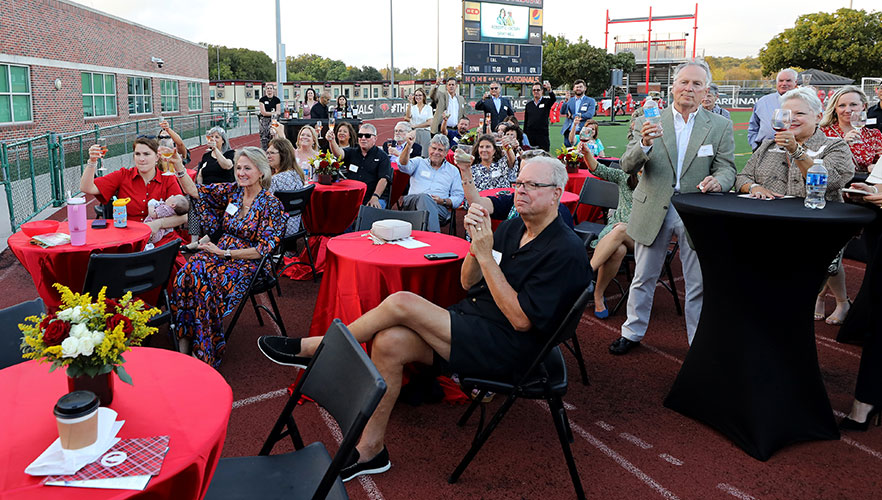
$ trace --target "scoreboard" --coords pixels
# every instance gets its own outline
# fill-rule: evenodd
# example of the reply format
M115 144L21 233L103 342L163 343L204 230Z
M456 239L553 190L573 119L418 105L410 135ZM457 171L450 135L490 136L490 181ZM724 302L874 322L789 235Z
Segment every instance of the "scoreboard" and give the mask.
M509 84L528 84L541 81L542 57L542 0L494 0L485 2L463 1L463 79L465 83L486 83L497 80Z

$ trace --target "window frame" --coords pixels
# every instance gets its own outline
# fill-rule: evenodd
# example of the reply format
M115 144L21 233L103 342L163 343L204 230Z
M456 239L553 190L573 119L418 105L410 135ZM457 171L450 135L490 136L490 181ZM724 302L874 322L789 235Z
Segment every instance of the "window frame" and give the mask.
M160 110L161 114L180 113L180 89L177 80L160 79ZM166 110L166 99L170 99L174 97L175 109L171 110ZM173 95L164 93L166 89L169 85L173 85L175 91Z
M129 116L144 115L153 115L155 110L152 92L152 77L127 76L127 99L129 103ZM135 78L141 80L142 90L143 93L137 93L128 90L129 81L133 80L132 89L136 88L134 82ZM148 111L145 106L144 111L138 112L137 107L137 100L138 96L144 98L143 102L149 105L149 109ZM134 100L135 112L132 111L133 101ZM148 81L149 85L145 86Z
M192 111L197 110L201 111L203 108L202 87L200 82L187 82L188 94L188 110ZM198 100L198 107L193 106L194 100ZM192 92L194 88L198 91L195 95Z
M100 119L110 117L115 117L119 116L118 105L119 105L117 93L117 75L114 73L106 73L85 71L81 71L81 97L84 99L89 96L92 100L92 115L87 115L85 111L85 105L83 111L83 115L85 119ZM96 97L102 98L104 102L105 113L100 115L94 114L96 109L95 102ZM104 93L95 93L94 84L96 75L101 75L102 79ZM89 75L89 79L92 92L86 93L82 85L84 75ZM107 112L107 107L106 103L108 97L112 97L114 104L113 114ZM112 88L113 94L106 93L107 87L107 77L111 77L113 80Z
M7 68L6 73L8 91L0 91L0 99L4 98L8 98L9 102L10 121L0 121L0 126L5 125L27 124L34 122L33 109L33 87L31 83L31 77L30 66L4 63L0 63L0 66L4 66ZM12 86L12 67L23 68L26 70L27 92L14 92ZM14 97L20 97L25 95L28 99L28 119L24 120L16 120L15 117Z

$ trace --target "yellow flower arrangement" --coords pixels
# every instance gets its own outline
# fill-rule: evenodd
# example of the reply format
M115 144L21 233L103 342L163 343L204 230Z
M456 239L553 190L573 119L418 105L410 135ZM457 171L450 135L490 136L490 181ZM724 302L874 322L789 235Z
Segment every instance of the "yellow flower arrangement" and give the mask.
M50 372L64 366L69 377L94 376L115 372L123 382L132 384L132 380L122 365L126 361L121 354L139 345L146 337L156 332L158 328L147 326L148 320L161 311L155 308L146 309L142 300L132 298L131 291L118 300L105 298L106 287L102 288L94 302L90 295L72 292L69 288L57 283L53 285L62 294L62 302L58 312L28 317L19 327L23 334L22 345L23 358L52 363Z

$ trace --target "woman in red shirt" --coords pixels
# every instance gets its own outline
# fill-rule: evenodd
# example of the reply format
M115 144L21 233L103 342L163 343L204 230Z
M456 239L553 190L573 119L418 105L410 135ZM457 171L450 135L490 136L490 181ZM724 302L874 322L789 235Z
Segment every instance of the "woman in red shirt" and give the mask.
M855 86L844 86L835 92L827 102L826 110L820 124L821 129L828 137L842 137L850 146L856 167L856 172L869 172L882 154L882 132L875 129L864 127L859 130L852 127L851 122L851 114L856 111L866 111L868 106L868 99L862 90Z

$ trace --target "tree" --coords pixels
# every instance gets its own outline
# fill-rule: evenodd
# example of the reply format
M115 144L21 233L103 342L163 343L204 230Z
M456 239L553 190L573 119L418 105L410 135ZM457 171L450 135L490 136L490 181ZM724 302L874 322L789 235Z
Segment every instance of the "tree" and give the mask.
M349 67L349 73L347 79L353 81L378 81L383 79L382 75L379 70L372 66L362 66L360 69L356 67Z
M882 58L882 12L870 12L842 8L833 13L822 12L803 15L798 18L794 27L785 30L772 38L760 52L759 58L765 74L773 74L783 68L795 66L818 69L858 80L863 76L878 75L880 66L879 62Z
M223 46L206 45L208 50L209 78L218 78L218 57L220 61L220 79L259 80L267 81L275 79L275 66L271 58L264 52L241 48L230 48Z
M748 57L741 59L727 56L721 57L708 56L705 60L711 70L713 81L742 80L760 80L763 78L762 65L758 59L754 57Z
M632 71L636 66L633 54L628 52L624 52L617 54L610 54L603 50L592 46L580 37L578 41L574 43L569 42L564 36L556 36L545 34L543 41L544 50L543 71L543 77L551 82L552 86L564 84L571 85L577 79L582 79L586 81L588 95L599 95L609 87L610 69L622 69L626 74Z
M349 68L341 61L330 59L314 54L302 54L295 57L288 57L286 61L288 80L295 81L318 81L322 82L346 80L350 72Z
M419 71L415 79L426 80L435 80L437 77L437 70L434 68L424 68Z

